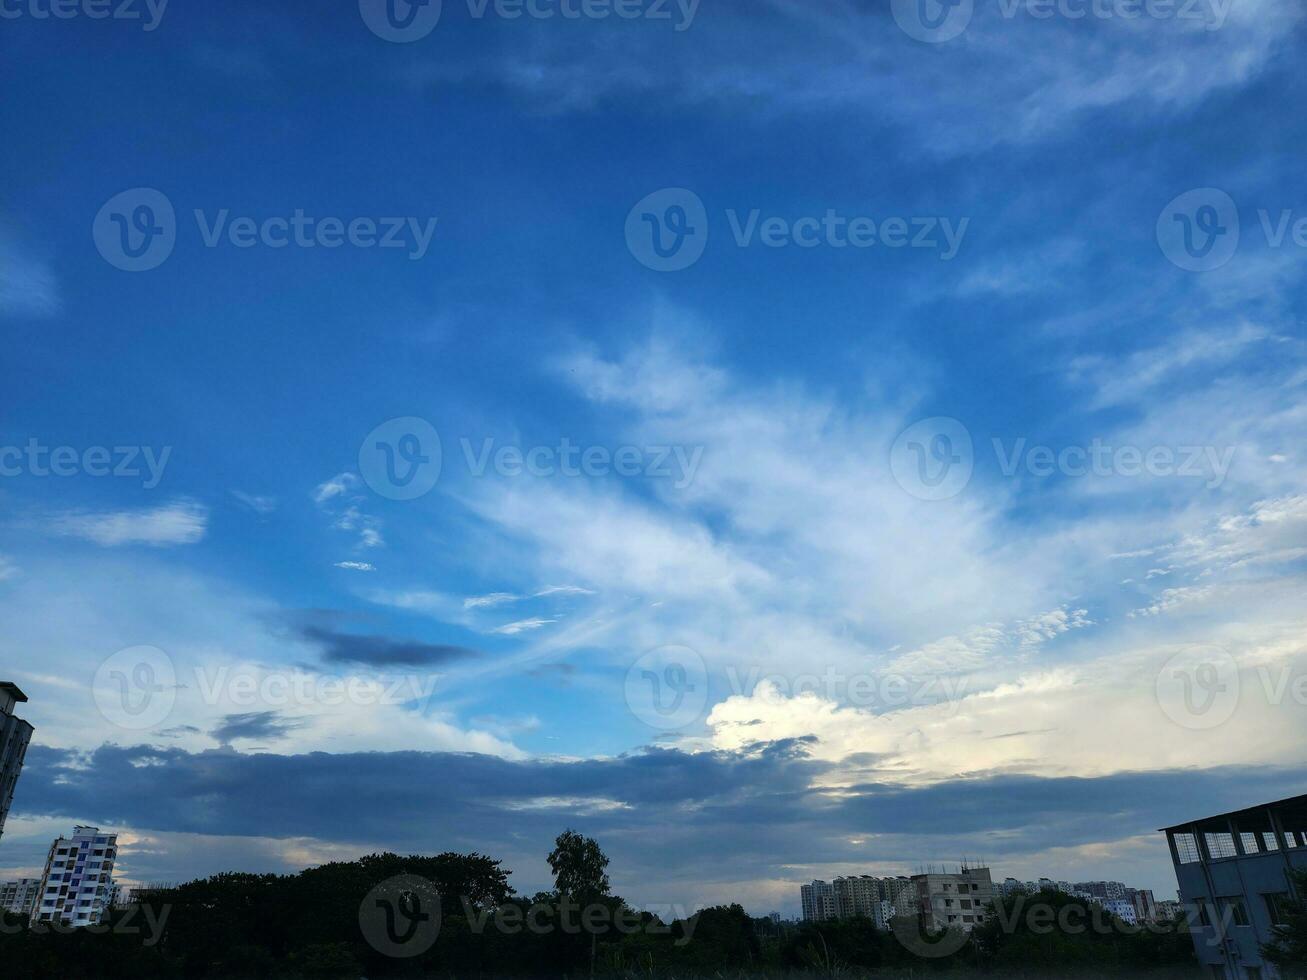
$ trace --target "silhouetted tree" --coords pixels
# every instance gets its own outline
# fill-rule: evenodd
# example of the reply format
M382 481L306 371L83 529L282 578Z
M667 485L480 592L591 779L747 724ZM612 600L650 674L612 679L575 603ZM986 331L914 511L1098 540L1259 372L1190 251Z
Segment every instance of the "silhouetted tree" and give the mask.
M606 873L609 861L595 840L568 829L557 837L554 849L547 859L554 875L557 892L583 904L609 895L609 880Z
M1286 900L1282 907L1282 922L1274 927L1274 941L1263 948L1263 954L1267 960L1275 965L1286 980L1302 980L1307 977L1307 871L1293 871L1293 882L1298 898L1294 900Z

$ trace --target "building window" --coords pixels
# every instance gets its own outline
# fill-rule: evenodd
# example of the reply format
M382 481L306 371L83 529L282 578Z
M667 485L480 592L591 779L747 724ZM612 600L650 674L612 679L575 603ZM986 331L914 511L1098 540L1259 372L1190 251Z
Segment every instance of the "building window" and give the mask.
M1293 848L1297 846L1294 832L1285 830L1284 835L1286 847Z
M1274 833L1268 831L1262 833L1263 842L1267 851L1274 851L1279 849L1278 842Z
M1245 854L1252 854L1259 853L1260 850L1258 846L1256 834L1251 832L1242 832L1240 835L1241 843Z
M1268 893L1263 896L1267 907L1271 923L1275 925L1283 924L1288 920L1284 909L1288 898L1287 893Z
M1204 835L1209 855L1214 859L1219 859L1237 856L1232 834L1228 832L1218 832L1216 833L1208 833Z
M1180 864L1187 864L1199 862L1200 858L1195 835L1187 833L1176 833L1173 837L1177 856Z
M1227 898L1223 900L1230 917L1231 923L1236 926L1246 927L1250 925L1247 911L1242 898Z

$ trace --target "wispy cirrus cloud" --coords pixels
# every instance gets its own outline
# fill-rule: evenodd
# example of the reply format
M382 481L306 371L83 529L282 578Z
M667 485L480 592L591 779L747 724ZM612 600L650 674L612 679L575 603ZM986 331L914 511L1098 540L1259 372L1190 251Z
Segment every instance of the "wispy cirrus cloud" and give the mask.
M0 225L0 316L48 317L60 311L61 303L57 281L51 267L22 246L13 234Z
M269 495L250 494L240 490L234 489L230 491L233 498L253 513L263 516L275 511L278 503L276 497Z
M65 512L48 519L44 526L53 534L87 540L104 547L117 547L129 545L143 545L159 547L193 544L203 539L207 528L209 512L206 507L196 502L183 500L151 509L94 512L90 511Z
M493 634L510 635L516 635L521 633L539 629L544 626L556 622L558 620L536 617L516 621L493 628L489 632Z

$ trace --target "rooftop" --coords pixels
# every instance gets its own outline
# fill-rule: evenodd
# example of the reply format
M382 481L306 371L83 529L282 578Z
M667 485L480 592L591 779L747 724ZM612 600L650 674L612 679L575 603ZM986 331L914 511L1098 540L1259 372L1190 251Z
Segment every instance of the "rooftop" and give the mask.
M1196 824L1243 816L1255 816L1270 808L1293 811L1295 816L1302 815L1302 824L1307 827L1307 795L1299 795L1227 812L1187 820L1171 826L1159 828L1160 832L1182 831Z
M15 701L21 703L26 703L28 698L17 685L9 681L0 681L0 692L8 695Z

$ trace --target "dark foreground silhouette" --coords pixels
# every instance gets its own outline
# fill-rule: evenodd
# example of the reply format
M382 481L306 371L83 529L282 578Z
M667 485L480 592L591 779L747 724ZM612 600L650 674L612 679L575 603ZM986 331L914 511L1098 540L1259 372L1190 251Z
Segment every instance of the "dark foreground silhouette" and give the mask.
M775 976L806 977L903 976L1153 977L1162 980L1199 975L1184 921L1147 929L1132 928L1059 892L1007 899L970 938L921 937L923 945L856 919L798 926L751 918L739 905L714 907L677 921L634 911L608 889L607 859L594 841L569 831L560 836L550 859L556 890L528 898L513 893L501 862L479 854L426 857L380 854L288 875L227 874L141 894L137 905L115 911L97 930L57 930L8 917L0 934L0 974L7 980L76 980L80 978L322 978L431 977L454 978L621 976L655 978ZM1300 907L1282 937L1280 966L1287 976L1303 976L1307 918Z

